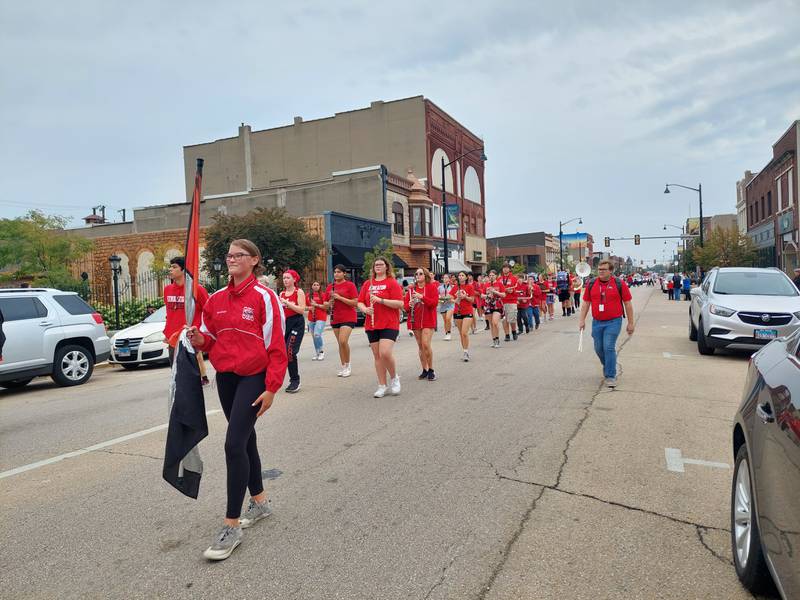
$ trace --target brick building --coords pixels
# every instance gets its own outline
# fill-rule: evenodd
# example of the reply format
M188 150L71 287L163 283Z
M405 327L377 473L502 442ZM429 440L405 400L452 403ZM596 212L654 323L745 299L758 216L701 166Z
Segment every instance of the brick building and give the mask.
M797 207L800 184L800 171L797 164L797 153L800 146L800 121L796 120L772 147L772 158L767 164L745 187L745 198L747 217L747 232L753 240L759 252L757 265L762 266L776 266L790 273L796 266L800 265L798 251L799 244Z
M487 239L487 244L491 258L501 257L507 260L512 260L524 266L527 272L532 272L542 267L551 272L555 272L559 258L559 246L558 237L542 231L536 232L495 237Z

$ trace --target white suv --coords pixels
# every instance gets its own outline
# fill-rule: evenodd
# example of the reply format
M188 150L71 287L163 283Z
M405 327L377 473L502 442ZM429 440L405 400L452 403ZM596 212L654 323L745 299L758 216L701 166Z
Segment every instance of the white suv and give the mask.
M110 343L101 316L75 293L44 288L14 289L0 289L0 311L3 317L3 330L6 340L2 352L3 360L0 364L0 387L15 388L26 386L35 376L49 375L60 386L81 385L90 379L95 364L107 360L110 354Z

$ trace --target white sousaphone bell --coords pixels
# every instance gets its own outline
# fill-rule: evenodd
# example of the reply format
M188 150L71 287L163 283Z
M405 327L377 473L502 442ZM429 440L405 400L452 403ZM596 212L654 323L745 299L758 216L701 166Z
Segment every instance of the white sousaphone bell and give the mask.
M589 264L584 261L580 261L576 266L575 271L577 275L583 278L588 277L591 273L591 268Z

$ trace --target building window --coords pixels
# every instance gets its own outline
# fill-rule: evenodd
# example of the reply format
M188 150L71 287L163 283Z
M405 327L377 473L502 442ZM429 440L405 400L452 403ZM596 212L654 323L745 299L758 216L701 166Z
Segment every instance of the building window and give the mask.
M787 207L783 206L782 191L782 177L778 177L776 181L777 187L777 199L776 206L779 211Z
M393 229L394 233L401 236L405 234L404 229L404 210L403 205L399 202L394 202L392 205L392 212L394 219L394 227Z
M790 208L793 204L793 173L791 169L788 173L788 184L787 197L788 195L787 203Z
M432 220L431 208L425 208L424 211L425 220L424 221L424 236L430 236L432 231L432 225L431 218Z
M766 215L771 215L772 213L772 206L771 191L767 191L767 210Z
M422 236L422 207L411 207L412 227L411 231L412 235L417 236Z

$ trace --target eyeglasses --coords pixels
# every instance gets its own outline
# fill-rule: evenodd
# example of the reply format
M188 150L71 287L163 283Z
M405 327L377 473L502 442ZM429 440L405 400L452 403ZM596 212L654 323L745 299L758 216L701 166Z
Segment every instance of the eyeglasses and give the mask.
M424 277L424 272L417 272L414 274L418 276L423 275Z
M252 255L245 253L229 253L225 255L225 260L230 262L236 260L236 261L240 260L244 257L252 257Z

